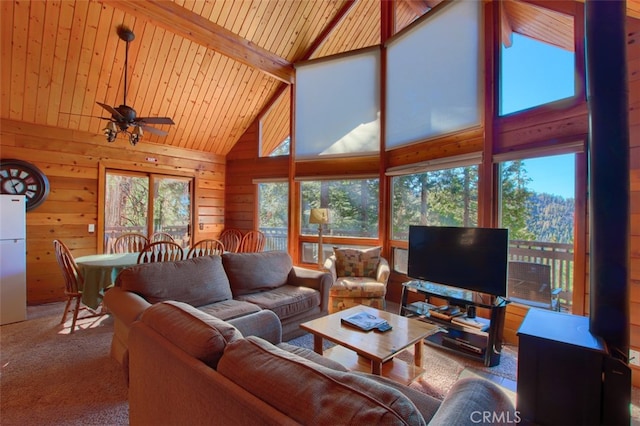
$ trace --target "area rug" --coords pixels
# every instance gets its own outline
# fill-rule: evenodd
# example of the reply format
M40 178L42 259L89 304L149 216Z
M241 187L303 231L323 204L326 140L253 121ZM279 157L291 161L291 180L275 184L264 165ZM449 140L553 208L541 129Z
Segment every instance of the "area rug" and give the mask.
M442 399L453 385L461 376L464 370L468 370L468 374L474 374L493 381L497 384L515 392L515 385L517 365L517 352L509 347L503 347L500 364L494 367L485 367L482 363L447 350L438 348L425 344L423 352L424 356L423 364L426 371L409 386L435 397ZM288 342L293 345L313 349L313 335L306 334ZM413 362L413 348L401 352L397 357L406 362ZM334 345L325 339L324 350Z

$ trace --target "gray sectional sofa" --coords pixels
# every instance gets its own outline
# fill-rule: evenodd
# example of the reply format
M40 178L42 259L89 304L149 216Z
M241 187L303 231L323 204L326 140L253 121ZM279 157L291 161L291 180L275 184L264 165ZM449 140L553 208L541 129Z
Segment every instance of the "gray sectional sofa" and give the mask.
M145 310L140 319L132 324L129 340L130 374L129 411L130 425L170 424L209 425L347 425L450 425L505 424L516 417L513 404L495 384L483 379L463 379L457 382L442 402L409 387L378 376L348 371L341 365L309 350L281 343L280 321L272 311L264 310L226 322L215 318L189 305L177 302L161 302Z
M280 319L284 341L304 333L299 327L300 323L326 315L328 311L328 300L332 279L329 273L293 266L289 253L279 251L257 253L226 253L221 256L204 256L181 261L151 263L136 265L121 271L116 278L115 286L105 293L104 304L114 318L114 334L111 347L111 355L122 364L126 363L130 326L153 304L170 300L183 302L222 320L234 320L264 310L271 310Z

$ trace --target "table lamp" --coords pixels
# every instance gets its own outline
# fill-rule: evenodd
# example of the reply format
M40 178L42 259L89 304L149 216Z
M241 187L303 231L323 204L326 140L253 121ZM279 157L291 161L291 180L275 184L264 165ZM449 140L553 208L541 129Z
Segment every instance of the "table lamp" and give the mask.
M318 263L321 269L322 268L323 262L323 252L322 229L323 225L329 223L329 209L325 208L312 208L310 212L309 224L318 224L319 239L318 248Z

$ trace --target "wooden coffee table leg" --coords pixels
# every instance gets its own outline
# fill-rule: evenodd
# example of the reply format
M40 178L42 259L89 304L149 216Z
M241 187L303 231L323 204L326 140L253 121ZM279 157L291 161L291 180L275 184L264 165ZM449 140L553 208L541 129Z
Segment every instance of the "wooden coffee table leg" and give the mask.
M323 339L322 337L318 335L313 335L314 343L313 341L314 347L314 352L315 352L321 355L323 354Z
M423 344L422 339L415 344L414 353L414 364L419 367L422 367L423 353Z
M372 360L371 363L372 374L377 375L381 375L383 362L377 362Z

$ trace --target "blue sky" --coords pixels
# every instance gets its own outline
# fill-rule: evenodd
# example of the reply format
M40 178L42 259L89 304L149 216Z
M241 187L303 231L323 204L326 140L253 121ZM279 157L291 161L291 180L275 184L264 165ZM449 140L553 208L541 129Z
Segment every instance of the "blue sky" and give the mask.
M503 50L502 61L502 96L501 113L506 114L572 96L574 92L574 53L570 52L524 37L514 33L512 47ZM528 174L533 180L529 187L534 191L560 195L566 198L574 198L574 155L571 154L524 161Z

